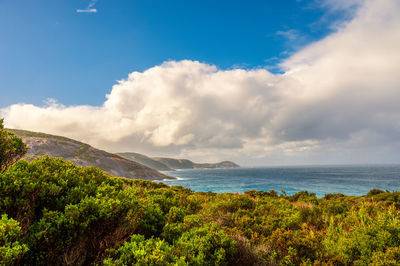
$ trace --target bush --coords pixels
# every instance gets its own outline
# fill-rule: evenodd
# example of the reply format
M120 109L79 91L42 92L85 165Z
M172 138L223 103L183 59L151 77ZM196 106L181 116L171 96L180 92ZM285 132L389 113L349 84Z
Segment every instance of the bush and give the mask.
M21 243L22 237L23 234L18 222L12 219L9 219L5 214L1 216L0 223L0 265L12 265L18 263L19 261L28 249L26 245Z
M378 189L371 189L367 194L367 196L371 196L380 194L385 192L385 191Z
M18 160L24 156L27 151L27 148L20 138L16 137L14 133L4 130L3 129L3 119L0 119L0 174L6 170L10 166Z
M320 200L314 194L303 191L292 196L282 195L278 196L276 192L251 191L241 194L196 193L182 187L171 187L154 182L112 177L93 167L83 168L60 159L45 157L28 162L22 160L10 166L17 156L3 164L5 171L0 174L0 265L130 265L228 265L323 265L400 265L400 192L385 192L373 189L364 197L350 197L339 194L328 194ZM8 149L11 142L16 147L22 147L19 140L13 141L14 137L0 129L3 151Z
M327 237L324 241L325 246L329 252L342 260L346 264L352 263L365 265L372 263L372 260L377 261L383 255L388 258L397 260L399 257L397 252L400 245L400 224L399 213L393 206L389 208L376 207L373 203L364 203L358 208L353 207L351 213L342 221L336 221L332 218L329 225L327 233Z
M178 257L182 257L192 265L227 265L229 260L233 258L236 252L236 242L219 228L214 224L206 224L202 226L193 228L189 231L185 232L175 243L175 253Z
M133 235L130 240L125 242L121 247L116 250L110 250L111 255L104 261L104 265L172 265L176 263L178 259L173 253L173 248L169 244L162 240L156 238L151 238L146 240L144 236L140 235Z
M21 261L28 264L46 263L55 264L69 262L97 261L101 258L100 251L124 240L127 234L132 234L139 223L147 223L140 219L143 213L142 208L146 209L146 205L140 203L142 199L136 196L138 192L136 188L128 186L130 181L117 178L112 178L95 168L83 168L62 160L47 157L43 157L29 163L25 161L18 162L1 175L0 190L0 213L5 213L20 222L23 231L27 233L23 240L29 249Z

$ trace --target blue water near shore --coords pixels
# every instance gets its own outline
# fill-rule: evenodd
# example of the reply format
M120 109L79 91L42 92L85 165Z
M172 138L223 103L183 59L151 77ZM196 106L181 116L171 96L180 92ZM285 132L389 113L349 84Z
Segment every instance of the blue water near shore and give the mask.
M361 166L314 166L292 167L237 168L227 169L208 169L169 171L163 172L178 179L174 180L164 180L163 182L169 185L182 186L192 189L193 191L232 192L244 192L250 190L257 190L268 191L272 189L278 192L285 190L288 195L305 190L314 193L319 197L323 197L326 193L342 193L346 195L364 195L373 188L392 191L396 191L400 190L400 165L365 165Z

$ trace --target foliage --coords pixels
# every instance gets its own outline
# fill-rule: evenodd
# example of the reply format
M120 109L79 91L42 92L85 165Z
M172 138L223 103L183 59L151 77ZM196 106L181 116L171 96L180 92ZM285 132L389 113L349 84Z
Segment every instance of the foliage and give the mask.
M43 157L29 162L19 161L0 174L0 265L95 265L298 265L368 265L398 265L400 261L400 192L373 191L362 197L353 197L340 194L328 194L322 198L317 198L315 194L304 191L291 196L275 192L249 191L243 194L194 192L182 187L170 187L161 183L112 177L93 167L83 168L61 159Z
M223 230L214 224L205 224L200 227L195 227L183 233L181 237L175 242L175 252L180 257L185 259L191 265L226 265L231 257L233 257L236 252L236 243L233 239L223 232Z
M371 196L376 195L383 193L384 193L384 191L377 189L371 189L367 194L367 196Z
M205 224L200 227L195 227L188 231L183 233L174 244L170 244L163 240L152 237L148 239L141 235L133 235L131 239L123 244L119 249L110 251L111 255L104 261L106 265L228 265L228 259L234 255L236 251L236 242L214 224Z
M355 206L351 209L350 214L339 222L332 218L327 229L327 237L324 244L328 247L329 252L340 258L344 264L353 263L359 265L369 264L386 256L393 258L399 257L400 235L400 221L398 212L392 205L388 208L384 207L377 207L372 203L362 203L361 205Z
M4 130L3 129L3 119L0 119L0 173L4 172L8 167L24 156L27 151L27 148L20 138L16 137L14 133Z
M26 245L19 242L22 236L22 232L18 222L12 219L8 219L7 214L2 214L0 222L0 265L10 265L18 262L27 250Z
M114 250L110 251L111 255L104 262L105 265L171 265L179 260L173 253L173 247L167 243L163 240L151 238L146 240L145 237L141 235L133 235L130 240L125 242L118 250Z

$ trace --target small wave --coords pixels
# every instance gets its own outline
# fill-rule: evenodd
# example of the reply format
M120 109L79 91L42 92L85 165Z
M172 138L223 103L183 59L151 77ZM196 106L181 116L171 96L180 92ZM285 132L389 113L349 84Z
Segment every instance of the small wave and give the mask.
M178 176L173 176L174 179L165 179L161 180L164 182L173 181L178 181L187 180L187 178L177 177Z

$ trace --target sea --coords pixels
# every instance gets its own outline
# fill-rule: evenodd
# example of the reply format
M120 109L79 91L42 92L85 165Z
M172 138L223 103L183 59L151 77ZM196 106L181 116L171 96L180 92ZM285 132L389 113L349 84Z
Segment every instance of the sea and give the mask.
M364 195L374 188L383 190L396 191L400 191L400 165L347 165L345 166L308 166L274 167L235 168L223 169L194 169L171 171L164 171L167 175L177 178L173 180L162 180L163 183L173 186L181 186L189 188L194 191L213 192L217 192L242 193L249 190L256 190L265 191L274 190L278 192L285 191L288 196L300 191L307 191L321 197L329 193L341 193L347 195L357 196Z

